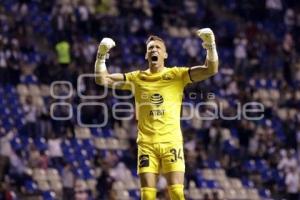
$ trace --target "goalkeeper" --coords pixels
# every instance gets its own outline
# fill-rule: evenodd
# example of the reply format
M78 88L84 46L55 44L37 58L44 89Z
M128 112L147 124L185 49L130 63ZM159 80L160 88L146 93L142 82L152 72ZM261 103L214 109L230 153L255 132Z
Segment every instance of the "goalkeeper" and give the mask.
M130 89L129 84L134 85L134 92L138 125L138 135L137 139L138 151L138 161L137 166L141 184L141 200L152 200L156 199L156 185L159 173L162 173L167 178L169 195L172 200L184 200L184 176L185 168L183 150L183 140L180 125L180 116L182 99L184 87L189 83L205 80L218 72L218 57L214 34L210 28L205 28L197 31L197 35L203 40L203 46L207 52L205 64L191 67L173 67L171 68L165 67L165 61L168 57L164 41L159 36L150 36L146 42L146 51L145 58L148 62L148 69L144 71L140 70L123 74L119 73L109 74L106 67L105 61L111 48L115 46L114 40L107 38L102 39L98 48L97 57L95 64L95 69L96 83L110 88L115 82L123 82L118 89Z

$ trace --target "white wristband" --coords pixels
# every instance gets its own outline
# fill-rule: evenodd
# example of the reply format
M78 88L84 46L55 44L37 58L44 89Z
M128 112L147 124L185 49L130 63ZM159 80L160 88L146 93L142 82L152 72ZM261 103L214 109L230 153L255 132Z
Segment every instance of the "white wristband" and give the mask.
M214 43L212 44L205 44L205 48L207 49L207 57L206 55L207 60L214 62L218 60L218 54L216 48L216 44Z
M103 57L97 57L95 64L95 72L102 72L107 70L105 60L105 56Z

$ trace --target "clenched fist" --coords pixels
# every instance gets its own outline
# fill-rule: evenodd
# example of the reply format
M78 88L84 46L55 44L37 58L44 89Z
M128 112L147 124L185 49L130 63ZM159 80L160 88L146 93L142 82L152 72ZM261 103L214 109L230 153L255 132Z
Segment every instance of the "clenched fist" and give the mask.
M110 50L112 48L116 46L115 42L110 38L103 38L100 43L98 47L98 50L97 55L99 56L103 56L107 54Z

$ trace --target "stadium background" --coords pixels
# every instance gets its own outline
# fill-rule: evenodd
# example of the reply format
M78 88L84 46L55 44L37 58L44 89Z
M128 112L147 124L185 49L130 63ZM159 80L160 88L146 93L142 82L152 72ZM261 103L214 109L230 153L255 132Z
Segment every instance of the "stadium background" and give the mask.
M189 86L185 93L194 92L198 94L197 99L184 99L195 103L208 101L207 93L214 93L216 98L212 101L222 104L228 117L236 112L237 104L255 101L263 103L265 107L264 118L258 121L240 120L215 120L203 121L196 118L181 122L185 141L186 173L186 199L296 199L294 192L299 194L299 153L297 149L300 142L299 110L300 106L300 62L299 58L300 12L299 1L295 0L187 0L183 1L177 0L98 0L48 0L0 0L0 199L79 199L138 199L139 194L136 168L135 121L118 121L108 114L108 125L102 128L85 128L78 126L77 107L80 103L95 102L105 102L111 108L115 103L133 101L114 98L111 93L104 99L80 99L79 92L83 95L99 95L104 89L95 85L92 78L87 78L77 85L78 74L93 73L95 55L98 43L102 37L111 37L116 41L117 47L113 49L108 64L110 72L124 72L147 67L144 58L145 40L149 34L157 34L165 39L169 55L167 65L190 66L203 63L205 58L200 39L193 36L193 31L203 27L211 27L215 32L220 62L219 73L209 80ZM104 115L99 107L83 106L80 120L84 123L91 124L101 123ZM51 83L62 80L69 81L74 89L72 97L62 99L68 94L69 88L63 84L54 86L55 99L50 91ZM162 177L158 184L158 199L166 199L166 182ZM50 106L57 102L53 114L58 117L68 117L70 105L73 115L70 120L53 120L50 115ZM205 112L208 108L204 108L199 112ZM192 111L184 109L183 113Z

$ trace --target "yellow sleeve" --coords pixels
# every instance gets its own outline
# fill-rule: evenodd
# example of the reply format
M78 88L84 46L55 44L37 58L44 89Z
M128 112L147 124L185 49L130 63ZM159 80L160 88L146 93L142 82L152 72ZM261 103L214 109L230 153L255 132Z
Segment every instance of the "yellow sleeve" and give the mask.
M124 76L124 86L123 84L122 89L127 90L131 90L131 91L135 88L133 88L137 77L139 72L140 71L131 71L133 72L125 73Z
M190 75L190 68L186 67L175 67L175 71L178 77L182 80L183 86L188 85L186 84L192 83L192 81Z
M136 79L139 72L140 71L133 71L131 72L123 74L125 75L125 82L135 82Z

